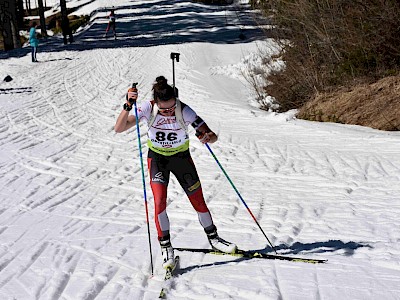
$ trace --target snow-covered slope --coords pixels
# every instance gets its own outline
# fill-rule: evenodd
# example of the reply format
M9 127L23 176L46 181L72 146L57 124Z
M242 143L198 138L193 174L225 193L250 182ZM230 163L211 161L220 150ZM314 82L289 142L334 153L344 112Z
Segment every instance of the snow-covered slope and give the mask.
M275 114L259 110L250 104L255 95L240 75L259 47L271 45L271 40L263 41L259 30L251 27L250 12L242 11L238 20L236 7L206 6L186 1L97 1L82 7L81 13L95 12L91 26L79 33L74 44L63 46L56 37L39 47L39 64L31 64L29 53L1 60L1 75L10 74L15 80L0 85L0 299L63 299L72 300L95 299L157 299L162 285L161 256L152 220L150 226L155 273L151 276L147 231L136 133L134 129L118 135L112 129L122 106L127 89L133 81L139 82L140 100L151 98L151 86L156 76L164 75L172 81L171 52L181 52L181 60L176 65L176 79L182 101L191 105L219 135L219 141L210 146L276 248L282 254L328 259L327 264L317 265L279 261L238 259L233 257L181 252L181 269L168 294L173 299L400 299L399 279L400 275L400 134L353 126L313 123L294 119L290 114ZM191 130L192 154L201 178L206 199L221 236L238 244L241 249L273 251L206 148L198 142ZM209 247L194 210L173 178L169 188L168 207L173 245L177 247ZM102 39L106 26L106 7L116 7L118 41ZM150 215L153 219L153 203L148 186ZM240 28L245 28L246 40L239 39ZM145 141L146 127L143 123L141 130Z

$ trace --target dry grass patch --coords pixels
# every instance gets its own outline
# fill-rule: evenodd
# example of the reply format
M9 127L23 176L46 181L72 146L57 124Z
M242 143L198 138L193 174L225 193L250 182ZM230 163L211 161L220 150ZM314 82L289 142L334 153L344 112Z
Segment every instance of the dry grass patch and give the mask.
M304 105L298 112L297 117L303 119L315 121L344 123L371 127L376 129L392 131L400 131L400 76L390 76L371 84L358 84L351 88L343 88L338 91L330 93L320 93L315 98Z

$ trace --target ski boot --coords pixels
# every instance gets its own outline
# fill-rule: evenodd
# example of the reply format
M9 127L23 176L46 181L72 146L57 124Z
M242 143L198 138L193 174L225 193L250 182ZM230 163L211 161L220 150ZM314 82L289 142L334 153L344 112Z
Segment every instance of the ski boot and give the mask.
M237 248L236 244L227 241L219 237L217 231L217 227L213 226L209 229L205 229L206 234L208 238L210 244L213 249L219 251L226 253L235 253L237 249Z
M173 268L174 268L175 265L175 261L174 250L172 247L170 240L170 234L166 236L161 238L159 242L160 242L161 250L163 259L163 263L162 265L164 269Z

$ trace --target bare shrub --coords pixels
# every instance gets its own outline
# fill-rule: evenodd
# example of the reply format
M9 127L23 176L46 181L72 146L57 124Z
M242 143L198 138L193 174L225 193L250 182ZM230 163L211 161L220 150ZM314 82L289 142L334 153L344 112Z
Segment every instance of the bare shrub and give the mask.
M269 0L268 4L268 13L273 12L275 23L277 27L275 39L279 41L282 48L282 57L287 67L281 72L272 72L267 79L274 84L265 86L265 91L279 102L281 111L300 107L317 93L329 91L338 86L343 85L359 78L365 78L375 80L384 76L397 73L400 65L400 2L396 0Z
M268 76L273 72L280 72L284 66L282 61L279 56L280 48L276 44L272 43L267 47L258 45L258 51L247 58L244 62L245 68L241 70L241 74L256 94L256 101L260 109L276 111L279 106L276 102L276 100L266 93L265 84L268 83Z

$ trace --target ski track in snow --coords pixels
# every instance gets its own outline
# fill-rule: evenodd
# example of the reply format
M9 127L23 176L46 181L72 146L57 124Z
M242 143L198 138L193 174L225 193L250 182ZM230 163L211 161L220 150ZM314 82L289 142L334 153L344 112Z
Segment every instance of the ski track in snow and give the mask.
M251 90L240 74L244 57L256 53L259 46L273 42L229 40L225 43L211 37L225 27L236 34L248 12L241 10L242 20L236 17L237 5L221 8L182 1L171 4L161 0L128 2L120 1L92 1L85 8L98 11L88 29L78 35L74 46L43 45L38 54L41 64L30 64L30 54L2 60L1 75L11 73L15 80L1 85L12 92L0 95L0 200L0 299L61 299L65 300L114 299L157 299L162 284L161 256L153 223L153 205L148 182L147 189L155 275L151 276L143 193L135 128L123 134L115 134L113 128L128 87L137 80L141 100L151 98L151 86L156 76L164 74L172 81L170 52L181 52L181 60L176 65L176 79L182 101L191 105L219 135L219 141L211 147L279 253L328 259L328 264L316 265L280 261L250 260L185 252L180 253L181 268L168 293L170 299L400 299L399 279L400 275L400 201L400 134L347 125L313 123L294 119L288 114L275 114L261 111L247 104L252 100ZM191 149L202 183L206 199L221 236L236 243L243 249L271 251L270 247L210 154L196 139L191 128ZM168 207L173 245L202 248L209 245L194 212L175 179L171 178L168 201ZM122 32L116 42L101 40L106 24L106 7L115 6L121 16L117 24ZM169 16L195 25L187 31L168 21L151 22ZM211 39L206 42L188 38L204 32ZM144 154L146 152L146 125L140 126ZM174 30L180 35L169 43L168 34ZM147 36L150 47L145 46L143 36ZM129 32L132 19L135 33ZM157 31L160 22L166 30Z

